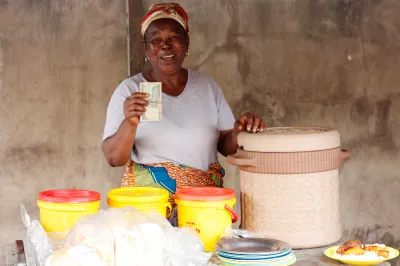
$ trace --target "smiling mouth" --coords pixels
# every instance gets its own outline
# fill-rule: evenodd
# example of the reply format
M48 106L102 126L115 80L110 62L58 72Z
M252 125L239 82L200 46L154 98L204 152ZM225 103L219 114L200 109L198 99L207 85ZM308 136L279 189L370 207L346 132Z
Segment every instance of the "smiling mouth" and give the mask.
M167 56L162 56L161 59L169 61L167 60L170 60L176 56L172 55L165 55Z

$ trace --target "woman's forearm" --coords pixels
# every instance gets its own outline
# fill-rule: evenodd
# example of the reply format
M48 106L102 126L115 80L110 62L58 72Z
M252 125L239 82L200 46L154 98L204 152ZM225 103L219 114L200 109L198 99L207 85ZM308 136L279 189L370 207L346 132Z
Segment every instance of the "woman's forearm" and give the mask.
M222 155L226 157L227 156L236 153L238 147L237 138L238 134L239 133L234 130L231 130L227 131L222 131L220 134L220 138L218 144L218 150Z
M104 140L102 144L102 150L104 154L109 165L113 167L125 165L129 159L131 154L134 143L136 132L136 127L131 125L128 120L125 119L121 124L117 132L112 136Z

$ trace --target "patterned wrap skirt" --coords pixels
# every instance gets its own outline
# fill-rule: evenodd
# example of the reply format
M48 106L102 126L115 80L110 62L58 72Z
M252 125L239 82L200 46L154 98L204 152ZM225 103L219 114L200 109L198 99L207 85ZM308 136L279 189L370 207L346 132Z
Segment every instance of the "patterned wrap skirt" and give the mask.
M169 199L173 207L169 220L173 226L178 226L176 205L174 201L174 194L177 189L195 187L223 187L223 179L225 172L220 164L211 164L208 170L204 171L188 166L181 164L168 163L146 164L138 164L129 159L121 183L121 187L150 187L163 188L169 191L170 196Z

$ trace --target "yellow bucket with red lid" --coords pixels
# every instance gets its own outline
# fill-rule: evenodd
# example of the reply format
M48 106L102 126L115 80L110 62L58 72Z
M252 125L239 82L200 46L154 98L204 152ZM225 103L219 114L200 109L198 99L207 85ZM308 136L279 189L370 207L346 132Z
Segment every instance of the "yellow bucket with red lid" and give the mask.
M70 189L60 189L54 190L43 191L39 193L37 203L40 210L40 221L46 232L54 232L65 233L69 231L71 227L75 224L77 220L84 216L97 213L100 207L100 193L88 190Z
M175 198L175 203L177 204L178 212L178 227L191 227L195 229L198 235L204 243L205 251L210 252L215 251L215 245L221 238L225 231L228 227L232 228L232 224L238 220L238 214L232 209L236 203L236 198L235 191L227 188L207 187L198 187L196 188L188 188L176 190Z
M147 187L125 187L123 188L117 188L112 190L108 192L108 196L107 200L108 204L111 208L119 208L124 207L131 206L141 211L146 214L151 210L154 210L164 217L168 217L172 211L172 207L170 202L168 202L169 197L169 193L166 189ZM169 210L167 213L167 209Z

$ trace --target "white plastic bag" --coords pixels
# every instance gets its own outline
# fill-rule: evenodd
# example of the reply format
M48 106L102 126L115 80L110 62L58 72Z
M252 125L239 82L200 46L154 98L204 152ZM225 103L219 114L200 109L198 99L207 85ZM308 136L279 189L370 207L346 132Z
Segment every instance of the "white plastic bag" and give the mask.
M27 230L26 238L24 244L26 251L27 258L29 265L36 266L43 266L45 262L46 257L49 255L50 251L48 240L46 232L39 221L35 220L31 220L31 219L27 212L25 207L21 204L20 206L21 218Z
M173 228L165 218L154 212L147 215L132 207L111 208L103 212L81 218L71 229L63 248L51 254L47 261L46 266L70 266L75 265L114 266L189 266L194 265L198 266L207 265L211 254L203 252L203 244L192 229L184 228L185 229Z
M131 207L116 209L111 208L104 212L89 216L80 219L71 230L66 240L65 247L74 247L81 244L96 250L105 265L120 266L135 266L144 265L155 266L162 265L162 248L161 244L163 235L161 228L147 216L141 212Z
M162 227L164 234L164 266L197 266L208 265L211 254L204 252L204 245L201 239L197 235L194 229L189 227L179 228L174 227L163 217L158 213L154 211L150 211L149 216L155 220Z

